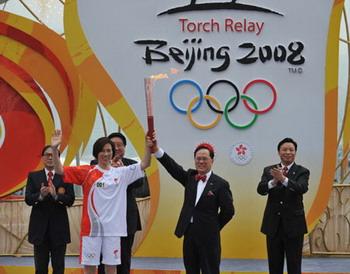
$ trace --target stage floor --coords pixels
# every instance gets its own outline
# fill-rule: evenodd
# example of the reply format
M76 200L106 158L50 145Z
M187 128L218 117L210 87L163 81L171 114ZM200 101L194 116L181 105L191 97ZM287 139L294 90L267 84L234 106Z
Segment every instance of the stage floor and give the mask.
M132 258L132 274L179 274L185 273L182 261L182 259L172 258ZM350 258L316 257L308 258L303 258L303 273L315 274L322 273L350 274ZM234 259L223 259L221 265L221 273L225 274L234 273L245 273L256 274L268 273L267 262L266 260ZM6 274L33 273L33 257L0 257L0 274ZM66 274L77 274L82 273L81 268L78 262L78 257L68 256L66 258Z

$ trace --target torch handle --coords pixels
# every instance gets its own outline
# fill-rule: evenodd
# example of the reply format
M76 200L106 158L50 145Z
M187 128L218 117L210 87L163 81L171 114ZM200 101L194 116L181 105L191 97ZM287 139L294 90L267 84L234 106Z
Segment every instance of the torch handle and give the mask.
M152 138L152 137L154 130L154 117L152 116L147 116L148 129L147 134L148 137ZM153 153L157 151L155 151L156 141L152 147L151 148L151 152Z
M152 134L154 130L154 117L152 116L147 116L147 120L148 128L147 136L152 137Z

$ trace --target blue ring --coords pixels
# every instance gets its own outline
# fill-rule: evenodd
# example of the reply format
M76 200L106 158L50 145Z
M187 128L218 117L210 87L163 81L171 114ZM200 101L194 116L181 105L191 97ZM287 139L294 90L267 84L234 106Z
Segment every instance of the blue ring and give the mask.
M195 87L199 94L199 99L197 103L193 108L191 111L191 113L195 112L200 106L203 100L203 93L201 88L199 85L199 84L192 80L184 79L185 80L181 80L175 83L171 88L169 95L170 102L173 108L177 111L183 114L187 114L187 109L182 109L178 107L175 103L173 99L173 94L175 91L175 90L179 85L190 84Z

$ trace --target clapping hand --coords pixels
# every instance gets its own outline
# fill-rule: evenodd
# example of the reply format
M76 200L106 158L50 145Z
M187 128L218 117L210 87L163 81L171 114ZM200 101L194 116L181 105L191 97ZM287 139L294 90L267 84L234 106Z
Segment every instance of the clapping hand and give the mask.
M52 197L55 198L57 196L55 186L53 184L50 186L48 186L48 190Z
M41 185L40 192L40 194L43 198L47 196L49 194L49 190L48 186L45 186L43 182Z
M273 177L276 182L282 182L284 181L286 177L283 175L283 171L281 167L278 166L273 168L270 171L270 173Z

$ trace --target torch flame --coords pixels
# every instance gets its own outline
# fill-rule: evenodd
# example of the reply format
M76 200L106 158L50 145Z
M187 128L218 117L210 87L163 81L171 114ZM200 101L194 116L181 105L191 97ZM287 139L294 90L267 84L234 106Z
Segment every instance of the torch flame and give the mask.
M175 68L171 68L170 71L171 74L178 74L179 72L179 70Z
M162 79L169 78L167 74L165 73L159 73L161 74L154 75L153 74L150 78L154 80L158 80Z
M159 73L161 74L151 75L150 77L151 79L156 81L162 79L168 79L169 77L167 73ZM175 68L170 68L170 74L178 74L179 72L179 70Z

